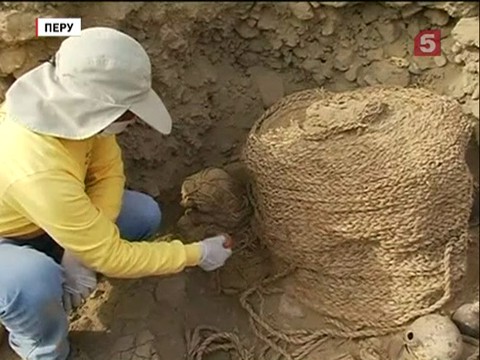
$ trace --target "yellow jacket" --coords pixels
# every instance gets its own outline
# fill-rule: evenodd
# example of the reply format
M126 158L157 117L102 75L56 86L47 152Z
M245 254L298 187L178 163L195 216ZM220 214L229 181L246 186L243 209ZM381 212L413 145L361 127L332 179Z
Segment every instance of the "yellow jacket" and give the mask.
M120 238L118 229L114 223L120 211L125 180L120 149L114 136L94 137L84 140L66 140L35 133L8 118L4 107L0 106L0 237L12 237L30 234L43 230L58 242L63 248L71 251L87 266L110 277L132 278L180 272L187 266L197 266L202 252L198 243L185 245L179 241L150 243L144 242L128 242Z

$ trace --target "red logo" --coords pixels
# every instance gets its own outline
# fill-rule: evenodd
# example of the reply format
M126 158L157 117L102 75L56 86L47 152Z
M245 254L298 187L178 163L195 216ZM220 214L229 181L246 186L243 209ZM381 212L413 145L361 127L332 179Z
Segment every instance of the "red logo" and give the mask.
M424 30L418 33L414 40L414 56L441 56L441 29L436 29L434 30Z

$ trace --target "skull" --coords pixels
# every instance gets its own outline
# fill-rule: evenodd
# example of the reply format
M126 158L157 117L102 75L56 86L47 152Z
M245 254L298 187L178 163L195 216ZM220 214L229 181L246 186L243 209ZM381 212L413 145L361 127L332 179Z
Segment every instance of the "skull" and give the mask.
M447 317L435 314L420 317L410 325L405 331L401 340L402 344L400 349L392 356L392 360L459 360L462 354L463 348L463 344L462 337L458 329L452 321Z

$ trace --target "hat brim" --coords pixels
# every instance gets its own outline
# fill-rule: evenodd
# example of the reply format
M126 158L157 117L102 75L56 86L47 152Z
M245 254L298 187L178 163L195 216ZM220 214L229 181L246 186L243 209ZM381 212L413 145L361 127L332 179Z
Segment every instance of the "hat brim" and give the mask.
M172 127L172 121L169 113L159 96L150 88L148 95L141 101L131 105L128 109L150 126L162 134L167 135L171 133Z

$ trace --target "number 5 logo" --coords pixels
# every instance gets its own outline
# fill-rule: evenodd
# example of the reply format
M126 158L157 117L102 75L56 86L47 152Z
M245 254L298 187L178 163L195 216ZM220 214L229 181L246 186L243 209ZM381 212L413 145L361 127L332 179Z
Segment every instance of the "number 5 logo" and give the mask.
M441 32L438 28L434 30L424 30L418 33L414 40L414 56L441 56Z

